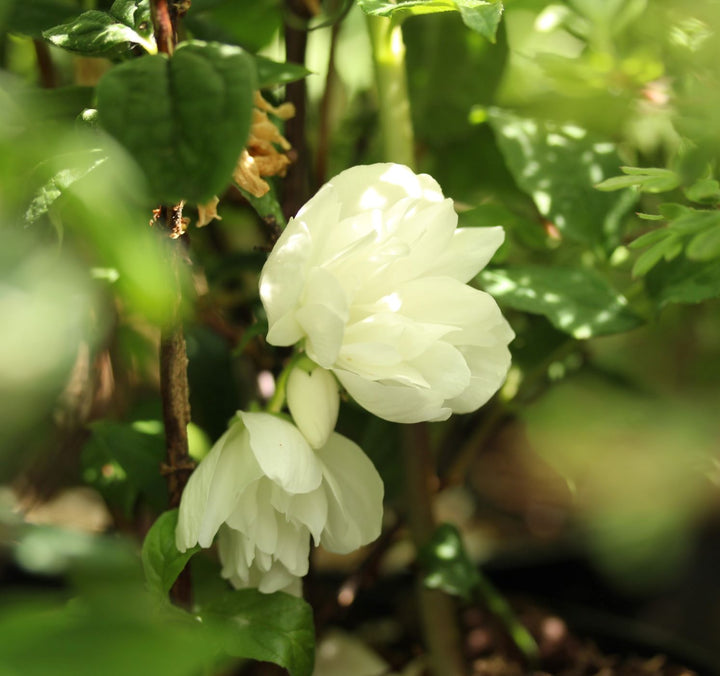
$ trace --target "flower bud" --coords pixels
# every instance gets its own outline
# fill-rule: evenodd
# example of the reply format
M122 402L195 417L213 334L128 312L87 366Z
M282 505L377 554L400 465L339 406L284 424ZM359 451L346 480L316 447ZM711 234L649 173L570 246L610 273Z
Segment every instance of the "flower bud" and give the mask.
M339 410L339 396L337 382L331 372L318 366L309 373L301 368L294 368L289 375L287 386L287 404L294 421L312 448L318 449L325 445L336 424Z

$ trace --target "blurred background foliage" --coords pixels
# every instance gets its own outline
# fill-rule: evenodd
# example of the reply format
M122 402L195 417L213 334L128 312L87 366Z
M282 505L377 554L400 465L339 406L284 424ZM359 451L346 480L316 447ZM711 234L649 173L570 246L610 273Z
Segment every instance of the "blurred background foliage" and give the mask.
M521 587L549 598L573 599L572 579L532 575L537 561L577 562L604 592L588 600L613 608L612 599L633 600L629 612L714 650L720 629L720 600L715 577L720 555L719 377L720 373L720 242L718 214L720 4L709 0L689 4L675 0L507 0L495 43L468 29L456 12L410 17L403 23L418 168L433 175L457 204L461 226L505 225L507 242L476 283L495 294L517 333L509 381L495 401L479 412L433 428L442 487L435 506L438 519L456 522L476 563L509 562L526 575ZM0 479L6 487L0 529L6 544L0 562L4 592L0 617L2 673L50 673L44 662L30 668L24 658L38 640L63 661L71 640L96 668L85 673L130 673L133 652L158 663L146 673L189 674L214 662L217 651L179 620L167 622L146 608L136 544L165 505L156 343L176 299L162 239L148 225L155 205L134 158L92 122L95 83L113 64L64 51L43 41L41 33L89 8L109 9L110 1L0 0L0 31ZM201 459L236 410L261 401L285 354L264 345L256 279L269 243L268 228L235 189L222 196L219 219L204 229L190 228L192 270L183 281L192 411L191 454ZM312 19L279 0L194 0L183 24L183 36L232 44L283 62L285 28L307 34L307 148L295 162L312 190L349 165L381 160L377 103L366 20L357 4L327 0ZM398 427L372 418L345 400L338 427L369 453L386 481L390 522L403 490ZM210 556L197 564L198 595L217 593L217 565ZM385 569L395 572L411 560L400 533L387 553ZM359 559L339 560L319 552L317 570L350 570ZM264 95L280 103L286 91L274 85ZM105 602L120 610L98 626ZM109 633L118 639L112 646L98 641ZM284 180L273 184L282 199ZM83 602L66 605L80 591Z

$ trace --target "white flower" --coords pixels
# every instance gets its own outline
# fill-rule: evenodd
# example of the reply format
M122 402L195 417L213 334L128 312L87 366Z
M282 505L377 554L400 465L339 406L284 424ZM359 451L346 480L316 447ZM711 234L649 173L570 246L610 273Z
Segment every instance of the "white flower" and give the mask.
M339 397L337 381L329 371L316 367L309 373L302 368L294 368L291 372L288 379L286 393L288 408L296 425L313 448L320 448L325 444L337 421L339 410Z
M357 444L333 432L323 447L314 451L294 425L270 414L239 412L239 418L218 441L191 476L182 496L176 533L176 546L181 552L197 544L208 548L219 529L219 551L224 575L237 587L254 586L267 593L280 590L298 590L298 578L307 573L310 537L330 551L346 554L375 539L380 533L382 514L383 484L373 465Z
M511 360L507 344L515 336L490 295L466 285L487 263L504 239L502 227L456 229L457 217L450 199L445 199L438 184L429 175L417 175L404 165L379 164L350 168L331 180L291 219L265 264L260 281L260 294L269 320L268 342L282 347L302 341L309 358L333 373L358 403L381 418L402 423L446 419L453 413L471 412L486 402L504 381Z

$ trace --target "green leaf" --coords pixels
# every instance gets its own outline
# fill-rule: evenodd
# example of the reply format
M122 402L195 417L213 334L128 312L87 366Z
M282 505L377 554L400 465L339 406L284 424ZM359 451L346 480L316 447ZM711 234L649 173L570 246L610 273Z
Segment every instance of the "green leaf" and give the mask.
M715 298L720 297L720 265L715 261L691 261L684 257L680 257L670 262L662 261L644 278L649 293L661 308L669 303L696 303Z
M425 573L423 581L426 587L434 589L440 589L450 594L459 596L467 600L471 598L473 590L479 585L479 575L475 565L470 559L464 548L460 534L454 525L447 523L437 527L431 538L418 552L418 558Z
M687 248L686 254L688 258L698 261L708 261L720 257L720 224L713 227L695 236L690 242Z
M152 18L149 0L115 0L109 11L111 15L123 23L136 29L138 32L147 37L153 35L152 22Z
M265 595L254 588L230 592L206 606L201 614L203 619L211 622L220 620L223 626L229 626L230 630L225 632L225 649L230 655L272 662L286 668L291 676L311 676L314 663L314 628L311 607L302 599L280 592Z
M91 436L82 449L83 479L101 493L109 503L119 506L127 515L131 514L138 497L142 495L157 507L167 504L167 491L165 482L160 474L160 467L165 455L162 423L158 421L138 421L129 424L98 420L90 425Z
M614 145L577 126L524 118L496 108L488 110L489 121L507 165L518 186L532 197L539 212L553 223L564 237L586 244L602 245L608 250L614 249L620 242L619 237L623 218L637 198L633 191L626 191L616 194L606 194L596 190L596 184L619 171L619 159Z
M258 55L254 55L255 65L257 73L258 88L267 88L272 86L285 84L299 80L309 75L312 71L299 64L284 62L277 62L268 58Z
M532 266L528 265L502 269L485 270L477 277L483 287L503 305L522 311L543 315L557 328L579 339L631 330L640 325L642 320L628 307L626 299L609 285L603 278L593 271L585 269Z
M275 190L271 183L271 190L261 197L256 197L236 184L239 191L263 220L270 225L280 229L284 228L286 224L284 215L280 204L277 198Z
M163 55L145 56L117 66L104 75L97 87L99 122L130 151L147 176L154 197L158 202L176 203L183 199L202 204L226 187L247 139L251 118L253 95L256 85L252 59L240 48L223 44L188 41L181 44L170 59Z
M702 210L688 209L670 223L670 228L679 235L695 235L703 232L720 224L720 211L712 210Z
M141 35L132 27L120 22L108 13L94 10L90 10L77 17L74 21L54 27L43 32L43 37L58 47L87 56L96 57L116 57L125 54L129 54L130 47L134 44L140 45L148 52L153 53L157 51L154 41Z
M704 178L697 181L687 188L684 191L687 198L691 201L700 203L705 202L717 202L720 198L720 183L716 180L708 178Z
M627 246L632 249L643 248L643 247L652 245L664 239L671 234L667 228L658 228L658 229L645 233L634 240Z
M88 153L88 163L83 167L70 168L61 170L39 189L25 212L24 219L26 225L32 224L48 211L54 203L73 183L87 175L108 158L99 150L93 150Z
M402 18L408 16L451 11L459 11L466 26L479 33L492 42L495 42L496 34L503 12L503 3L499 0L494 1L476 0L402 0L396 3L389 0L357 0L361 8L366 14L378 16L398 16Z
M144 540L142 550L142 561L146 579L150 589L164 597L168 594L173 584L184 568L191 557L200 550L200 546L196 546L182 553L177 548L175 544L175 534L178 518L178 510L174 509L165 512L159 516L148 532Z
M466 0L462 2L459 1L455 3L466 26L480 34L492 43L496 42L497 30L501 20L504 8L503 3L499 1L491 2L469 2Z
M667 236L653 246L638 257L633 267L632 276L637 277L645 276L650 270L662 260L671 260L677 256L682 250L682 242L671 232L665 231Z

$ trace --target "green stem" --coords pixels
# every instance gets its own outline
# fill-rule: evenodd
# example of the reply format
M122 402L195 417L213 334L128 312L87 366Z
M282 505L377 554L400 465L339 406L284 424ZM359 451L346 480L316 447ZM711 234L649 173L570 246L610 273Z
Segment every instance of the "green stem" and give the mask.
M274 394L268 402L266 408L266 413L276 414L281 412L285 404L286 396L287 382L290 374L294 368L306 368L307 371L311 367L316 366L304 352L296 352L281 372L276 381L276 385Z
M414 139L407 85L405 62L405 48L400 25L385 17L367 16L379 101L379 110L385 160L405 164L413 169L415 165L414 148Z
M527 661L529 666L534 667L537 663L539 656L538 646L532 635L518 619L506 599L499 593L488 579L483 576L482 572L478 571L477 593L480 597L482 602L502 623L516 646L523 654Z

